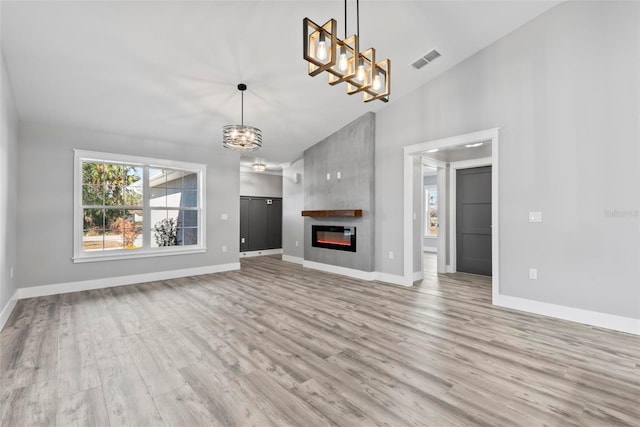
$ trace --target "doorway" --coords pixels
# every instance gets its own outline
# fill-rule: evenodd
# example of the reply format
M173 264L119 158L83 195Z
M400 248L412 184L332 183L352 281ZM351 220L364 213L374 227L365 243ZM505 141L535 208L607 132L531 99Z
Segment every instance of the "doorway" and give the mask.
M492 274L492 294L494 302L499 292L499 241L498 226L499 222L498 181L498 128L436 140L404 147L404 254L414 254L404 257L404 280L406 285L412 285L417 271L422 269L422 250L418 258L415 249L416 236L422 237L422 223L415 220L416 194L416 186L422 186L421 182L415 179L417 167L421 167L422 161L415 162L416 157L427 159L438 168L439 205L443 207L439 217L440 232L443 237L438 243L438 273L458 271L457 260L457 246L456 189L457 175L458 171L485 166L490 166L486 170L490 178L487 182L491 189L487 193L491 203L485 203L481 209L485 219L489 219L489 227L474 227L472 222L470 231L466 223L459 226L465 229L462 234L481 236L470 238L476 241L469 250L473 250L479 240L491 242L488 248L485 244L483 251L489 251L490 255L482 262L483 274ZM462 258L474 258L473 253L465 250L464 244ZM468 149L477 150L471 158ZM481 145L487 150L482 151ZM463 262L462 269L466 269Z

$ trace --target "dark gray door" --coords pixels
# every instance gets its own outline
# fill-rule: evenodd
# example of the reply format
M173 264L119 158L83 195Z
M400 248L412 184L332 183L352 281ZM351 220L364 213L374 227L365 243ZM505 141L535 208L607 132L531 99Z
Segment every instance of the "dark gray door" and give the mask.
M282 238L282 199L268 199L271 200L271 204L267 204L267 248L273 249L274 248L281 248L282 246L281 242Z
M457 271L491 276L492 272L491 213L491 166L457 170L456 187L456 213Z
M265 199L259 199L253 198L250 199L249 212L249 246L248 250L259 250L267 248L267 205Z
M240 202L240 251L242 252L249 251L249 214L249 207L250 199L248 198L241 197Z
M265 250L268 249L277 249L282 247L282 198L270 198L241 196L240 201L240 252Z

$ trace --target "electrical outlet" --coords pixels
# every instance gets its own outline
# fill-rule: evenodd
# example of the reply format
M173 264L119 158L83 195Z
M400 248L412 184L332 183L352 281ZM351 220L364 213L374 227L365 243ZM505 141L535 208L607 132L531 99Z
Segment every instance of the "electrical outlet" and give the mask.
M14 277L14 269L12 266L10 269L10 278L13 279Z
M389 259L392 260L394 259L394 254L391 250L388 255Z
M223 245L222 248L222 252L225 253L227 252L227 247Z
M326 179L328 182L331 178L331 175L332 174L328 173L326 175Z
M241 243L245 243L246 242L244 237L241 238Z
M341 172L337 172L337 179L340 180L341 178Z
M529 279L536 280L538 279L538 270L535 268L530 268L529 271Z
M296 240L295 242L295 246L298 247L299 245L299 241Z
M228 220L228 214L226 213L222 213L221 216L221 220L226 220L224 221Z
M542 212L537 211L535 212L529 212L528 216L529 220L529 222L534 223L538 223L542 222Z

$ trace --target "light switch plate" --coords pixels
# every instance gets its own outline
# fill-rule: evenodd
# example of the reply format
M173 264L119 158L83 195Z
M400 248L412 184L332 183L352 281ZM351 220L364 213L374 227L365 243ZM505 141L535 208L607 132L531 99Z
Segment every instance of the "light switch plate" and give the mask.
M228 214L226 213L222 213L221 216L221 220L228 220Z
M529 212L528 219L529 217L529 222L534 223L538 223L542 222L542 212L536 211L534 212Z

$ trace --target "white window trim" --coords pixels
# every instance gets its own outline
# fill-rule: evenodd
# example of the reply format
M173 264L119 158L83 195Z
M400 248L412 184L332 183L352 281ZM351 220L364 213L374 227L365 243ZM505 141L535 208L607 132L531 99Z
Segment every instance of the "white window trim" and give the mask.
M206 216L204 196L206 192L206 164L191 163L169 160L117 154L74 149L74 213L73 218L74 250L72 259L74 263L78 263L154 257L176 255L182 255L206 252ZM97 253L90 253L82 251L83 243L82 184L81 186L82 172L81 164L85 161L94 161L163 168L174 168L198 173L198 245L161 247L155 248L147 248L132 250L113 250ZM145 196L143 215L145 219L149 217L150 208ZM143 238L148 246L148 238ZM143 184L148 187L148 181Z

